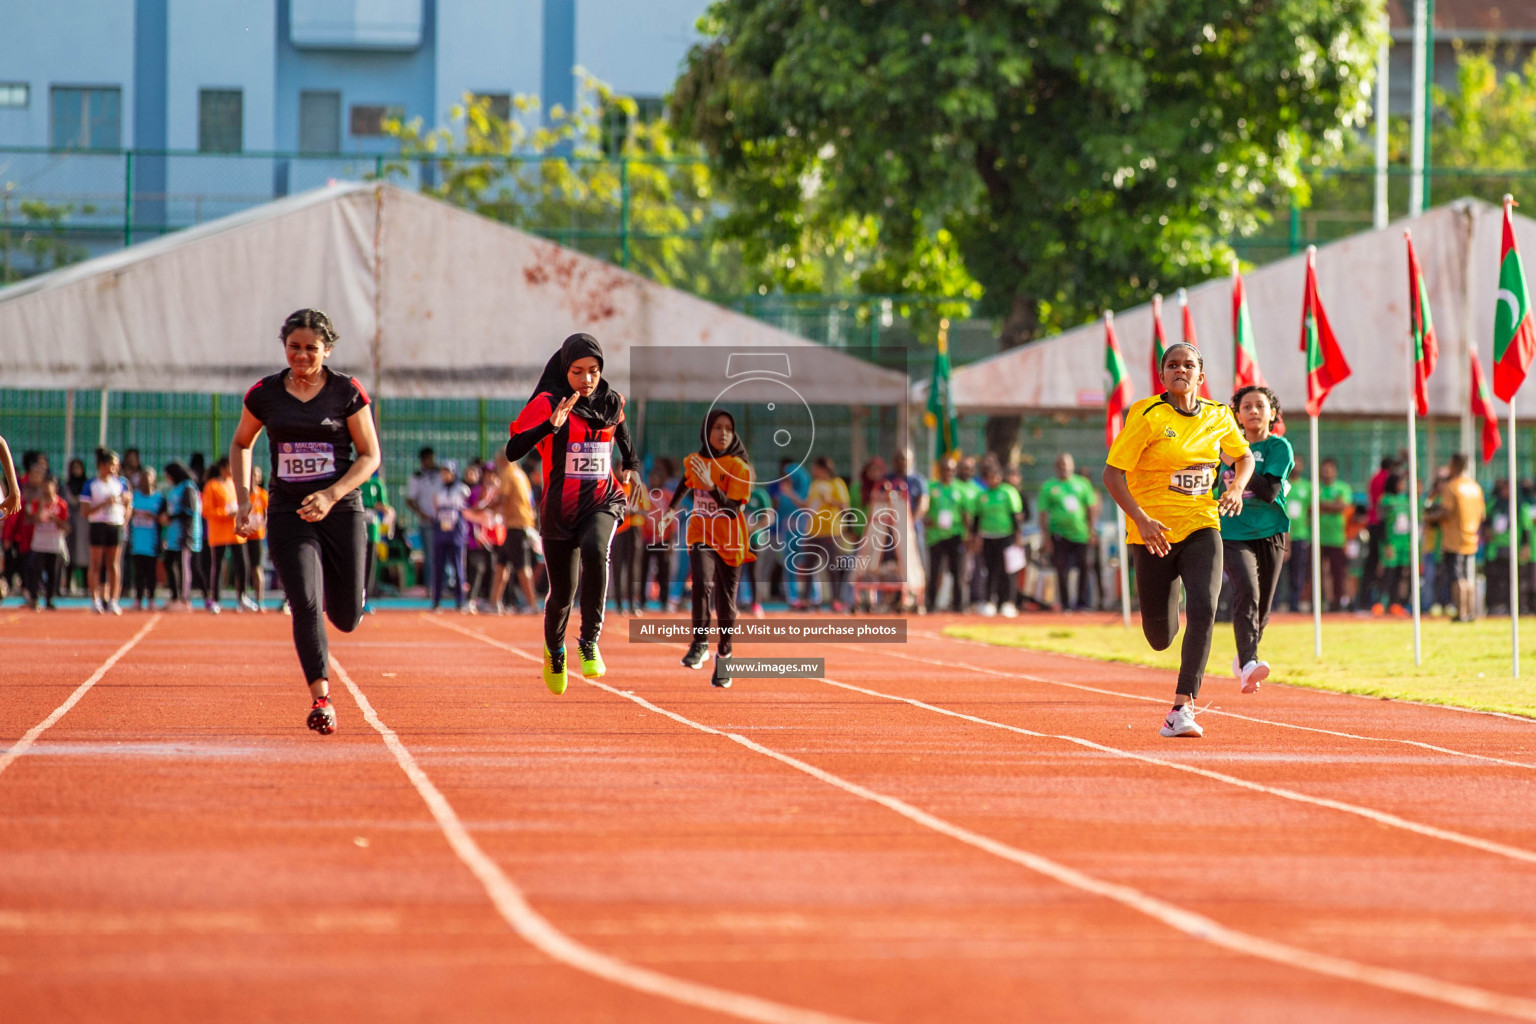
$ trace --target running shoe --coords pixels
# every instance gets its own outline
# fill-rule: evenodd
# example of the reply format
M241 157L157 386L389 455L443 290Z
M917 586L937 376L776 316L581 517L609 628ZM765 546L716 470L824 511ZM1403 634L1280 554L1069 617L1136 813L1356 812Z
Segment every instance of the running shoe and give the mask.
M696 640L689 647L681 662L683 666L692 669L699 669L710 657L710 652L707 644Z
M1243 667L1242 678L1242 693L1252 693L1258 691L1262 681L1268 678L1270 667L1266 661L1250 661Z
M750 613L753 617L761 619L765 617L765 612L761 603L754 602L750 608Z
M323 735L333 734L336 728L336 715L333 706L327 697L320 697L315 699L307 718L307 727Z
M98 598L92 597L91 610L93 614L101 614L105 612L105 607L102 601Z
M239 598L239 610L244 611L259 611L260 607L250 596L246 595Z
M211 614L221 614L222 608L220 604L210 601L205 601L205 610Z
M116 600L109 602L107 608L110 613L116 616L121 616L124 612Z
M730 676L723 674L723 664L721 660L717 658L711 679L711 686L718 688L730 688L732 681Z
M546 647L543 669L543 679L548 689L552 694L559 695L563 694L567 687L566 649L562 646L558 651L552 652Z
M1192 704L1187 703L1168 713L1160 730L1160 735L1167 738L1182 737L1199 737L1203 735L1203 728L1196 723Z
M985 617L991 617L996 615L998 611L997 606L991 602L986 602L979 607L979 614Z
M1011 618L1017 617L1018 613L1016 606L1013 603L1009 602L1003 604L1000 609L1000 613L1002 617Z
M578 646L583 676L587 678L601 678L606 672L606 666L601 655L596 641L579 640Z

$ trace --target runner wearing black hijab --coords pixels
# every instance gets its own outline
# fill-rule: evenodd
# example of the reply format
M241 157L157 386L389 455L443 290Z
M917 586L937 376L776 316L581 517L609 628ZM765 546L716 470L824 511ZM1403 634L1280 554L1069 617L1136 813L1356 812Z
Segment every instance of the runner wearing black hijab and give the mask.
M755 559L750 550L745 515L753 484L753 471L748 453L736 430L734 417L723 409L711 409L701 429L701 449L685 458L683 484L676 489L667 513L671 516L685 494L692 493L693 505L686 532L692 578L694 639L681 663L686 667L698 670L708 658L711 590L719 620L718 657L711 681L715 687L730 687L730 677L722 671L719 659L730 657L737 614L737 594L742 564Z
M582 588L579 649L584 677L600 678L607 671L597 646L606 603L609 548L625 499L620 477L614 471L614 447L618 452L625 484L637 483L639 464L624 421L624 398L603 379L602 348L592 336L581 333L569 336L547 364L531 398L511 426L505 455L514 463L536 449L542 464L543 488L540 511L540 527L550 587L546 601L544 680L551 693L563 694L567 684L565 640L579 565Z

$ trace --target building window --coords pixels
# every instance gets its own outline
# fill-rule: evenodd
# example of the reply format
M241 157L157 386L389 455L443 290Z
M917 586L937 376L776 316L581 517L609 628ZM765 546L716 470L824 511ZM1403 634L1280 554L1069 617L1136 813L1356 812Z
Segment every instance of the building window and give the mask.
M478 93L473 96L476 102L484 102L490 115L502 121L509 121L511 117L511 96L507 93Z
M93 88L53 87L51 91L51 143L54 148L69 149L118 149L121 145L121 91L117 88Z
M339 92L329 91L304 91L300 93L299 146L301 152L332 154L340 151L341 97Z
M385 135L383 123L388 118L402 119L404 115L403 108L396 106L370 105L353 105L350 110L349 134L355 137L376 137Z
M243 94L241 90L203 89L199 91L199 113L198 148L200 152L237 153L243 149Z
M637 109L632 119L617 102L604 103L602 114L602 144L605 155L616 156L620 154L624 144L629 138L632 128L637 124L647 124L660 120L665 114L665 102L663 97L632 97Z
M25 83L6 83L0 82L0 109L7 108L25 108L29 106L30 93L29 86Z

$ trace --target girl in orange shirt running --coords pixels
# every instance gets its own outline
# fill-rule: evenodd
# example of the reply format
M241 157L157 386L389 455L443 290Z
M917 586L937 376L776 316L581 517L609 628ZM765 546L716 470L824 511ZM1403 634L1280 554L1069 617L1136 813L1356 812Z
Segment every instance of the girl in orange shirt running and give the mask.
M717 687L730 687L730 677L724 673L719 659L729 658L737 615L737 595L741 566L752 559L744 514L753 487L753 472L747 450L736 432L734 419L726 410L711 410L701 431L701 448L686 458L683 481L672 497L668 512L671 516L686 492L693 495L693 509L688 521L687 536L693 587L693 641L681 664L698 670L709 657L708 642L712 590L720 627L716 665L710 682Z

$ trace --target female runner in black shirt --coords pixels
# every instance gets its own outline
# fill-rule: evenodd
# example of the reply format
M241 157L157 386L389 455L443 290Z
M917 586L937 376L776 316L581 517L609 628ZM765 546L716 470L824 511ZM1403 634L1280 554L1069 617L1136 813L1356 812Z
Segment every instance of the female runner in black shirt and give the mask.
M380 465L379 445L366 391L356 379L327 369L323 365L338 337L327 315L317 310L304 309L289 315L280 332L289 369L259 380L245 395L243 416L233 437L230 453L239 508L235 529L248 536L255 531L250 504L251 449L264 427L268 434L272 462L267 547L291 608L294 642L314 701L306 725L325 736L335 731L336 716L328 696L328 644L321 612L342 632L352 632L360 622L364 601L366 527L359 488Z
M602 378L603 354L598 342L586 333L569 336L547 364L530 400L512 424L505 455L515 463L536 448L542 461L543 489L540 507L540 527L550 588L546 603L544 680L551 693L562 694L567 686L565 639L580 561L582 620L578 643L584 676L597 679L606 669L597 647L606 601L610 542L626 501L620 479L613 471L613 449L617 445L625 486L637 485L639 464L624 422L624 398Z

